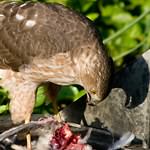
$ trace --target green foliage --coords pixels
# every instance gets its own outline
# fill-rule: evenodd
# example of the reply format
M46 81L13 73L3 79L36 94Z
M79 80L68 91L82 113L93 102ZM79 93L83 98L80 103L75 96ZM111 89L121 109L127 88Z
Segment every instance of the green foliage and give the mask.
M57 100L61 102L62 101L66 100L71 101L69 102L75 101L79 99L86 94L86 91L82 89L80 90L75 86L65 86L61 87L61 88L58 94L57 99Z
M149 16L150 8L150 1L148 0L107 0L32 0L35 2L39 1L48 3L53 2L62 4L71 8L81 13L91 19L97 28L101 35L107 48L108 52L112 57L114 61L116 68L121 67L127 63L129 59L133 58L140 54L146 50L150 48L150 14ZM58 103L62 103L67 101L71 102L76 100L83 96L86 92L84 90L80 90L74 86L66 86L61 88L57 98L58 99ZM34 113L49 113L53 112L51 103L45 95L45 87L42 86L38 88L37 93L35 108ZM7 99L8 94L5 90L1 89L0 92L0 113L7 112L8 108L8 97ZM17 1L27 1L25 0L14 0Z
M4 105L0 105L0 114L2 114L6 113L9 109L9 108L8 104Z
M77 87L73 86L65 86L61 88L59 92L57 97L58 101L69 100L73 101L72 100L74 101L76 99L76 95L78 95L79 91Z
M123 1L119 0L115 0L111 2L113 3L107 3L103 1L99 2L99 6L101 13L101 17L103 24L104 25L99 27L104 39L105 42L107 38L114 37L106 43L107 48L109 52L116 64L116 66L121 66L124 64L126 64L130 55L133 57L141 53L149 48L150 44L146 39L148 39L148 36L146 32L146 27L148 28L149 21L145 21L149 18L149 14L150 2L149 4L146 0L140 1L129 1L127 0ZM118 31L122 31L124 27L125 30L115 37ZM130 28L125 28L125 27L129 27ZM141 18L139 18L140 16L141 14ZM144 46L147 45L147 47Z
M4 114L5 113L9 110L8 101L8 94L7 90L0 88L0 114Z
M75 86L62 86L58 93L57 97L56 98L58 104L60 105L66 103L66 104L70 104L72 102L77 100L86 94L85 90L80 89ZM53 113L52 102L47 96L46 94L47 90L47 87L44 85L40 86L37 90L35 105L35 107L34 112L37 113ZM45 106L47 107L44 107Z
M35 104L35 108L38 107L42 106L47 99L46 94L46 87L44 86L40 86L37 90L36 99Z

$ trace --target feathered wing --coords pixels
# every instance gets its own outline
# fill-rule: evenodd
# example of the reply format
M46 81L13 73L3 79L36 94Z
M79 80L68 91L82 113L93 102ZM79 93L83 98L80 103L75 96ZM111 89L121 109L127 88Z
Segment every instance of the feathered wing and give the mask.
M53 8L48 8L45 4L37 3L26 3L22 4L12 3L4 3L0 5L0 68L11 68L17 72L22 64L30 64L35 57L44 58L49 58L55 54L61 52L68 50L68 43L66 42L66 38L63 33L60 32L56 26L56 22L59 18L58 12L53 10L54 5L50 6ZM54 14L54 18L52 18L53 16Z
M70 9L65 8L61 5L53 4L47 4L28 2L23 4L19 3L6 3L0 4L0 63L0 67L2 66L7 68L9 67L13 69L18 71L20 66L23 64L30 64L35 57L42 58L46 59L58 53L65 53L69 51L71 52L78 53L78 51L82 46L92 42L97 41L96 31L92 26L89 20L81 16L77 13ZM77 51L73 51L76 49Z
M20 58L18 57L16 57L15 50L13 53L13 48L15 44L15 35L12 36L12 32L10 28L8 27L11 26L11 25L12 24L8 23L8 19L11 15L9 14L11 14L10 10L8 11L8 8L9 4L5 4L1 2L0 5L0 68L5 69L9 69L11 68L15 70L17 69L21 62ZM10 22L12 21L10 20L9 20ZM7 10L8 12L6 12ZM17 51L17 48L16 49Z
M35 15L39 15L39 12L37 8L32 3L30 4L26 4L27 8L25 9L20 5L22 4L12 3L4 3L0 4L0 67L3 68L10 68L16 71L18 71L20 66L23 64L29 64L33 57L35 57L38 53L39 52L43 50L44 52L44 46L47 44L41 44L42 38L42 34L44 34L44 32L40 33L39 25L41 25L40 16L36 17ZM44 23L43 21L43 25L44 27Z

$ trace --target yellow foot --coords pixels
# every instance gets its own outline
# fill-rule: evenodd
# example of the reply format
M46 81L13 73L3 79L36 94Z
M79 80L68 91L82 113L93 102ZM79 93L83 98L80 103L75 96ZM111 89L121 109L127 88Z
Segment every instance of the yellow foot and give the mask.
M31 139L31 134L30 133L26 135L27 145L27 150L32 150Z
M58 112L59 113L55 114L54 118L59 122L61 122L62 121L61 116L62 115Z
M27 150L32 150L31 138L31 134L29 132L26 136L27 146ZM30 121L31 116L28 116L25 121L25 124L29 123Z

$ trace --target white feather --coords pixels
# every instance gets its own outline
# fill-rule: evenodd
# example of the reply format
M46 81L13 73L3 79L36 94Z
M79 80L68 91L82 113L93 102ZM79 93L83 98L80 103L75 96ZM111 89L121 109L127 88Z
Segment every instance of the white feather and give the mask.
M36 25L36 21L34 20L27 20L26 25L25 23L26 27L27 27L31 28Z
M25 17L19 14L16 14L16 18L18 21L22 21Z
M126 133L117 141L110 147L109 146L108 150L115 150L121 148L122 148L130 143L135 137L135 135L133 133L129 132Z

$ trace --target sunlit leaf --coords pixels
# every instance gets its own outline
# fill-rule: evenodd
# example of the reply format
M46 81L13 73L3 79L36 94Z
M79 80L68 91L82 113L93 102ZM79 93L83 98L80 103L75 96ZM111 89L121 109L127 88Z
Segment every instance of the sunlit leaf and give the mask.
M79 99L85 95L86 95L87 92L85 90L81 90L74 98L74 102L75 101Z
M86 15L89 19L93 21L98 18L99 14L97 13L93 13L95 12L91 13L90 13Z
M82 12L86 12L93 4L96 0L80 0L80 2L82 6Z
M52 3L57 3L61 4L66 5L67 1L68 0L45 0L45 2Z
M58 101L63 100L74 100L74 98L79 92L78 88L74 86L64 86L64 88L63 86L59 92L57 97Z
M142 33L143 35L141 27L139 24L134 25L131 29L130 28L127 32L127 33L130 38L140 39L144 38L143 37ZM126 36L127 36L127 35L126 34Z
M8 104L6 105L0 105L0 114L1 114L9 110L9 108Z
M45 86L40 86L37 91L35 105L35 107L39 107L39 106L43 105L46 100L47 96L46 98L46 94L45 90L46 92Z

